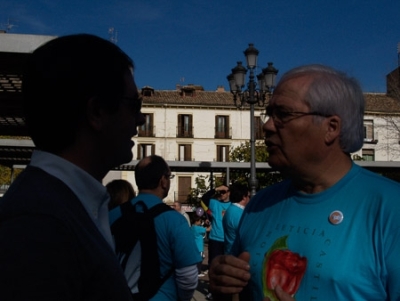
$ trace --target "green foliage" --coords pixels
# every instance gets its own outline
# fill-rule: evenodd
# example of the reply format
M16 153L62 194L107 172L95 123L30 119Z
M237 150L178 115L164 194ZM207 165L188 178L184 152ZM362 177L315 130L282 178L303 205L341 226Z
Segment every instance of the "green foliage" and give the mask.
M354 161L364 161L364 158L356 154L354 154L352 158Z
M11 169L7 167L0 165L0 185L9 185L11 181Z
M249 141L244 142L246 143L242 143L237 147L232 147L230 151L229 158L231 162L250 162L251 156L251 146ZM267 162L268 160L268 153L266 150L265 144L264 143L260 141L256 141L255 146L255 161L258 162Z
M209 190L211 189L211 179L209 175L206 176L202 175L198 175L195 179L195 188L191 188L190 192L187 199L187 203L191 205L196 207L200 206L200 204L201 196ZM214 184L213 185L214 188L219 186L223 184L223 178L213 177L212 180Z
M21 173L23 169L14 169L13 174L12 176L12 169L6 166L0 165L0 186L5 185L10 185L12 180L13 180ZM20 136L8 136L0 135L0 139L13 139L20 140L27 139L31 139L30 137Z
M208 184L207 186L207 179L210 177L201 175L195 178L195 187L190 189L190 192L188 196L187 203L196 206L198 205L200 201L200 197L208 190L209 186Z
M249 141L241 144L237 147L232 147L230 151L230 155L229 157L231 162L250 162L251 158L251 146ZM259 185L259 189L266 187L281 181L282 179L281 175L277 172L256 172L256 177L258 180ZM263 142L257 141L255 144L255 162L268 162L268 153L265 146ZM246 170L242 171L235 171L230 173L230 179L235 179L235 181L243 184L247 184L250 176L250 170Z
M14 169L13 175L11 168L1 165L0 166L0 186L6 185L10 185L12 180L14 180L22 171L24 169ZM13 179L12 178L13 176Z

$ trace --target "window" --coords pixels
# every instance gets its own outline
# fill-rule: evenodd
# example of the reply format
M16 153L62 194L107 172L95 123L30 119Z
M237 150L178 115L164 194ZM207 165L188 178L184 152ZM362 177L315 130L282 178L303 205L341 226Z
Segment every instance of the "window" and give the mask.
M221 162L228 162L229 160L229 146L225 145L217 145L217 157L216 161Z
M229 139L231 138L229 124L229 116L216 116L215 139L216 138L224 138Z
M255 139L264 139L263 126L263 122L262 122L260 117L255 117L254 120L254 126L255 130L254 135L255 133Z
M191 182L191 177L185 176L179 176L178 179L178 195L175 194L175 200L179 201L180 202L187 202L188 198L189 193L190 195L192 180Z
M154 95L154 89L148 86L146 86L142 88L141 93L143 96L150 97Z
M195 96L195 88L190 86L185 86L181 88L181 94L183 97L187 96L191 96L191 97Z
M153 155L155 152L155 145L153 144L139 144L138 147L138 152L137 159L139 160L147 156Z
M192 115L180 114L179 113L178 118L177 137L182 137L193 138L193 130L192 119Z
M374 139L374 127L373 120L364 120L364 142L369 143L377 143L377 140Z
M374 149L362 149L362 156L363 160L368 161L375 161L374 153Z
M138 129L138 136L141 137L155 137L155 129L153 123L153 114L143 113L144 119L145 119L145 123L141 126Z
M179 151L178 149L179 154L178 155L179 161L192 161L191 149L191 145L189 144L181 144L179 145L178 146Z

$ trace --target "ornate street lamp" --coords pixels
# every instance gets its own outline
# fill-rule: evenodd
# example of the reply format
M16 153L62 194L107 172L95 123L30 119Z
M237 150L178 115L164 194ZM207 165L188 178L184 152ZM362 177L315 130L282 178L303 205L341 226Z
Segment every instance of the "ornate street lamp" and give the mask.
M256 193L256 189L258 185L258 181L256 177L255 164L255 148L254 109L255 103L259 106L265 106L266 94L270 94L275 86L275 81L278 70L273 67L273 63L269 62L267 67L263 69L261 73L257 75L258 85L259 88L256 88L257 84L254 79L254 71L257 66L257 58L259 51L255 48L253 43L250 43L248 48L244 52L247 63L247 70L242 64L242 62L237 62L237 66L231 70L233 72L227 76L229 83L235 106L239 108L243 107L246 102L250 105L250 142L251 154L249 188L253 197ZM248 70L250 70L249 81L247 84L247 88L243 92L242 89L245 85L245 78Z

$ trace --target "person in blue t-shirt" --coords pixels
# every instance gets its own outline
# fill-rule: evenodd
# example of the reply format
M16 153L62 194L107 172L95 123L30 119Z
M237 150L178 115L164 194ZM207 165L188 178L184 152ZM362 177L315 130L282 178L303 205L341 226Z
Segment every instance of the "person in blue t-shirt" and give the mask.
M223 218L224 242L224 250L225 254L229 254L231 252L231 248L235 239L237 230L238 230L239 222L245 207L248 203L251 197L249 191L248 186L244 184L235 183L229 186L231 206L227 209Z
M213 259L219 255L224 254L224 232L222 222L223 217L226 211L232 203L228 200L230 194L228 186L222 185L206 193L209 194L215 192L213 196L209 201L208 207L202 199L201 205L207 214L209 218L211 227L209 234L208 245L208 266L210 266ZM209 292L206 296L206 299L211 300L213 295Z
M209 201L208 207L202 199L201 205L207 214L209 218L211 226L208 242L208 263L209 267L214 258L219 255L224 254L224 231L223 227L222 222L223 217L226 211L231 204L229 200L230 191L228 187L224 185L215 188L215 193Z
M198 251L189 226L186 220L180 213L175 210L170 210L155 217L154 221L157 234L158 252L161 264L160 269L162 278L174 267L174 272L163 284L155 296L150 299L152 301L174 301L178 300L186 301L190 301L198 284L198 277L197 264L203 260ZM139 201L145 202L148 208L150 208L160 203L168 194L170 187L171 180L174 176L165 160L161 156L153 155L141 159L135 167L135 179L139 192L138 196L130 202L134 204ZM126 264L125 274L132 293L138 292L138 280L140 272L140 247L136 245ZM121 209L118 207L110 211L110 226L121 216Z
M214 295L241 293L241 299L259 301L268 299L272 301L317 300L400 300L400 184L363 168L351 160L351 154L358 151L364 144L364 96L360 86L355 79L330 67L319 65L306 65L291 70L284 74L273 93L266 109L267 120L263 125L270 166L281 173L285 180L261 190L254 196L244 210L230 255L224 255L214 259L209 270L210 288Z
M192 219L192 224L191 229L197 248L201 258L204 258L204 239L206 235L206 229L202 224L203 221L201 217L197 215L194 215ZM202 262L199 262L197 268L198 266L198 271L199 277L203 277L205 273L202 273Z

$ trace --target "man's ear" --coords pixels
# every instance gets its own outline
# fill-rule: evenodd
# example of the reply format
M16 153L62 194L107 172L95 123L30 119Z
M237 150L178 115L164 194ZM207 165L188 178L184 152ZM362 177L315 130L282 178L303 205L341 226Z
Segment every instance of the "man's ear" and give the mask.
M166 178L168 177L162 176L160 180L160 186L164 189L168 189L168 183L169 179Z
M325 136L325 140L328 145L332 144L337 138L338 140L340 135L341 129L341 118L336 115L332 115L334 116L327 117L325 121L326 128L327 130Z
M101 130L103 126L104 111L99 103L96 99L96 97L93 97L88 100L86 107L86 112L88 124L96 130Z

